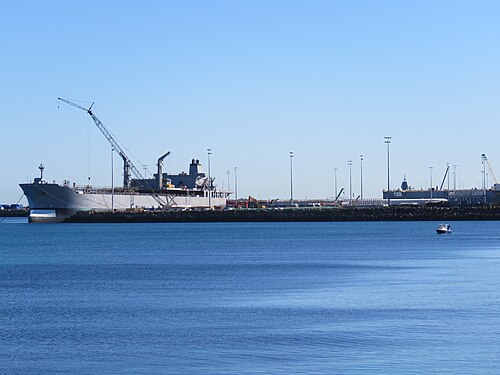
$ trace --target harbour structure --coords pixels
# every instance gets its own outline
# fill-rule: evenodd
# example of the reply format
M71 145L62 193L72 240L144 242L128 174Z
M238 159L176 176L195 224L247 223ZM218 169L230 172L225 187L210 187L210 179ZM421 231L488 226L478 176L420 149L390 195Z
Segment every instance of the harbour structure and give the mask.
M443 184L439 187L434 187L426 189L414 189L409 186L405 178L402 183L400 188L389 190L383 190L383 197L384 201L389 202L391 206L400 205L433 205L470 206L481 206L483 205L500 206L500 184L496 183L489 189L480 189L476 188L466 189L444 189Z
M20 184L21 188L26 196L30 207L29 222L56 222L61 221L79 211L98 210L156 209L178 209L224 207L226 203L226 198L232 192L218 190L214 184L214 178L206 176L198 159L193 159L189 167L189 173L171 174L163 173L163 161L171 152L167 152L159 158L157 164L157 172L152 180L143 177L119 144L92 111L93 104L87 109L60 97L59 100L85 111L91 116L97 126L123 161L123 187L94 187L90 185L80 186L65 180L63 184L49 183L45 180L43 175L45 167L40 163L40 177L35 178L33 182Z

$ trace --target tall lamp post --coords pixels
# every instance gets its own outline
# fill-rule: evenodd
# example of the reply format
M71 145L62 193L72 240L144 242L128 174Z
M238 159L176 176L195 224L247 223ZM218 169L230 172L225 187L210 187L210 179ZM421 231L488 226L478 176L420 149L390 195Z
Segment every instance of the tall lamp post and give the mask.
M384 137L385 141L384 141L387 145L387 189L388 205L390 205L390 149L391 137L389 136Z
M453 189L456 190L456 171L457 165L453 165Z
M232 173L228 170L225 172L227 173L228 185L228 190L230 190L230 173Z
M208 170L209 186L209 190L208 194L209 198L209 208L213 207L211 205L212 186L211 172L210 159L212 152L211 148L209 148L207 149L208 159Z
M238 196L237 183L237 168L239 167L234 167L234 179L235 183L234 181L235 187L235 195L236 207L237 205Z
M360 156L360 196L362 202L363 200L363 159L364 161L362 153Z
M433 167L431 166L429 167L430 177L430 199L432 204L433 194L433 184L432 179L433 175L432 171L433 173Z
M289 152L290 162L290 204L293 205L293 152Z
M334 182L335 194L334 199L336 199L338 194L337 189L337 170L338 168L337 167L332 169L334 169Z
M481 155L483 167L482 176L483 191L483 195L484 203L486 203L486 169L485 171L487 157L486 156L484 153Z
M352 164L353 164L352 160L350 160L348 161L349 171L349 196L350 200L349 201L351 206L352 204Z
M449 167L450 167L449 163L446 163L447 169L447 189L449 192L450 188L450 178Z
M111 151L111 179L112 191L112 195L111 204L112 210L114 213L114 155L113 155L115 150L112 146Z

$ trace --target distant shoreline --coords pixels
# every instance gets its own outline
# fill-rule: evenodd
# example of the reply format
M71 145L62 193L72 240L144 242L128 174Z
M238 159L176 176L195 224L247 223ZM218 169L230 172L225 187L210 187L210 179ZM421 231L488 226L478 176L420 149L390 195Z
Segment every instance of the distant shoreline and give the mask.
M179 211L165 210L132 212L128 211L96 211L80 212L64 221L66 222L75 223L142 223L165 222L342 222L365 221L448 221L471 220L500 220L500 207L380 207L372 208L341 207L337 208L314 208L254 209L216 210L188 211Z

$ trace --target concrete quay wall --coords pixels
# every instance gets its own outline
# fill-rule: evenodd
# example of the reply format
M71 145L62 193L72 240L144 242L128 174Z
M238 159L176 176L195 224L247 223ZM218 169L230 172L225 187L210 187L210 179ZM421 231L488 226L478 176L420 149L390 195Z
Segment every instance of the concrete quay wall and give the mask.
M107 223L156 222L307 222L336 221L340 222L361 221L437 221L472 220L500 220L500 207L387 207L365 208L347 208L302 208L280 209L246 209L224 210L188 211L164 210L131 212L123 211L96 211L80 212L64 221L66 222L81 223Z
M28 217L29 215L29 210L27 209L6 209L4 210L0 210L0 217Z

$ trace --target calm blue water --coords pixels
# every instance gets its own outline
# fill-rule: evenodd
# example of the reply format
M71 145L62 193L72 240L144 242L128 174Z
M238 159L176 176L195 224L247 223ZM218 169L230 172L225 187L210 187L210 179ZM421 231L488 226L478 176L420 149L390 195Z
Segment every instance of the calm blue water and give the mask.
M0 361L3 373L162 374L382 374L440 373L500 374L500 222L456 222L453 235L436 235L434 222L310 223L84 224L42 225L23 224L24 219L9 219L0 223Z

